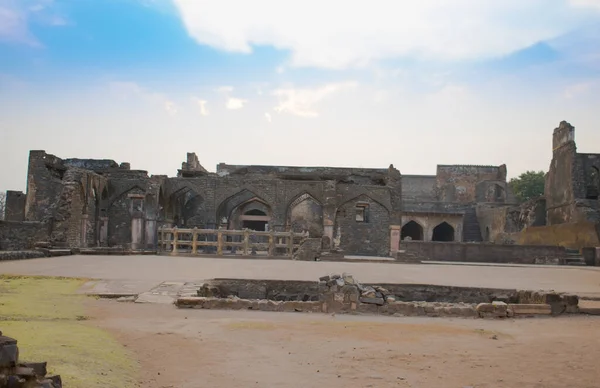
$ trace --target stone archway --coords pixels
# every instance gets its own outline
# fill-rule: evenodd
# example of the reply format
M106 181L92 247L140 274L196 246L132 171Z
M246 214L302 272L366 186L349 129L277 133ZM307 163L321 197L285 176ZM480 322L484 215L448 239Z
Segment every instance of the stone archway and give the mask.
M287 210L287 224L290 229L295 232L301 232L308 231L310 237L317 238L322 237L324 232L323 223L323 211L321 203L308 193L304 193L291 202Z
M436 226L433 230L432 241L449 242L455 241L455 230L451 225L444 221Z
M401 230L401 240L409 239L415 241L422 241L424 238L423 228L420 224L413 220L411 220L404 225Z

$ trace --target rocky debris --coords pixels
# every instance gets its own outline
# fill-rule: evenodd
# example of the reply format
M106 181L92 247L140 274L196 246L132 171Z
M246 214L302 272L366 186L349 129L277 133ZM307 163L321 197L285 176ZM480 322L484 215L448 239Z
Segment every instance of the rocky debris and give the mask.
M0 388L62 388L62 382L60 376L47 376L47 366L46 362L30 363L19 363L19 350L17 344L17 340L4 336L0 333Z
M552 291L534 291L520 290L517 294L519 304L547 304L551 306L552 314L555 315L559 315L563 313L579 313L579 299L578 295L559 293Z

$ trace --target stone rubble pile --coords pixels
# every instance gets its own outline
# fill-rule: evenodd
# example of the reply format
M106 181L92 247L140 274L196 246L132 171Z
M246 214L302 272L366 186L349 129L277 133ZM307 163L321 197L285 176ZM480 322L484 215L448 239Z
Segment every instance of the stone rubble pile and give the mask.
M30 363L19 363L19 350L17 344L17 340L4 336L0 333L0 388L62 388L62 382L60 376L47 376L46 362Z
M451 303L416 301L397 301L398 297L383 287L363 285L355 280L351 274L343 273L324 276L319 279L319 285L323 312L358 313L379 314L401 316L427 316L436 317L443 316L474 317L478 316L473 305L465 303Z
M344 273L342 274L335 274L324 276L319 279L319 284L320 292L325 295L334 294L343 294L349 302L356 302L379 305L387 303L396 302L396 297L383 287L376 286L374 287L361 284L354 279L352 275Z

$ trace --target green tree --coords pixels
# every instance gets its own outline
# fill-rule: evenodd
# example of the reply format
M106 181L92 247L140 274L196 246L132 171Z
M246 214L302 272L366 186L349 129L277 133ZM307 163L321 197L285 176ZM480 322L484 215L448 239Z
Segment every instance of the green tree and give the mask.
M516 178L512 178L509 182L509 186L519 201L526 201L533 198L539 197L544 195L545 177L545 173L542 171L526 171Z

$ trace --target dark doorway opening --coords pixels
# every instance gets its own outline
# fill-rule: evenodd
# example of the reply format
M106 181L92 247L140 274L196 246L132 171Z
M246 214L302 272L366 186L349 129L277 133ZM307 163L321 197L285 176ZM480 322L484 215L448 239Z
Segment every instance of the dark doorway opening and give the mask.
M405 240L405 238L410 237L411 240L416 240L420 241L423 240L423 228L416 221L410 221L402 227L401 232L401 240Z
M268 223L269 219L266 213L260 210L255 209L245 212L242 218L242 227L245 228L256 231L267 231L266 227Z
M434 228L433 233L432 241L449 242L454 241L455 232L453 227L446 222L442 222L442 223L438 225Z

